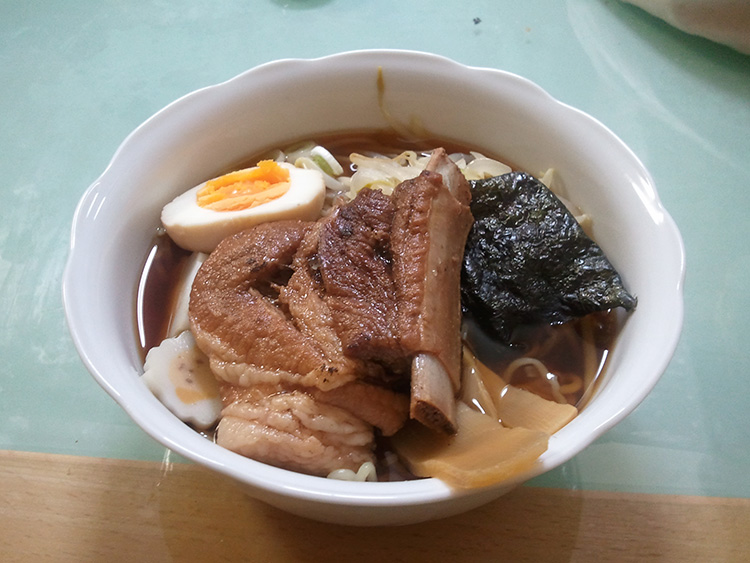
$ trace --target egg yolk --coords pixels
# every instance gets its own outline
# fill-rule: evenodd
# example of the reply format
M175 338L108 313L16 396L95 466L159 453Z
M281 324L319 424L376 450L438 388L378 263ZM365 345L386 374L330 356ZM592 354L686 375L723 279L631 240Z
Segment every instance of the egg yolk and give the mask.
M250 169L230 173L209 181L205 185L197 194L197 202L200 207L216 211L236 211L252 208L282 196L290 189L290 172L270 159L259 162L257 167Z

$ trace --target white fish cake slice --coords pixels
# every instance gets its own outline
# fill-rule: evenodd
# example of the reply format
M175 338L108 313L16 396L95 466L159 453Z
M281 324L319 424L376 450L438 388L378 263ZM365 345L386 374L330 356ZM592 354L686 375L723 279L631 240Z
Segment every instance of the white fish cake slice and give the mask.
M190 331L184 331L179 336L165 339L160 345L151 349L146 358L142 380L156 397L177 417L199 429L205 429L212 426L218 421L222 406L217 382L210 369L208 359L198 348Z

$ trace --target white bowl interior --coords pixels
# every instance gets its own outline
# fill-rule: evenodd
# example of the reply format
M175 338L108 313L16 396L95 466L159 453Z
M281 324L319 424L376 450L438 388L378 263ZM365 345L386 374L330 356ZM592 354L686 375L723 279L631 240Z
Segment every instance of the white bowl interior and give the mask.
M684 252L678 231L659 201L650 176L632 152L598 121L557 101L526 79L497 70L472 68L430 54L400 51L360 51L311 60L283 60L257 67L225 83L200 90L174 102L135 130L122 144L106 170L84 195L75 215L70 254L64 278L64 299L69 326L80 355L95 378L145 431L161 443L188 458L240 481L253 495L292 512L328 521L359 524L400 524L455 514L496 497L523 481L565 462L632 411L653 387L670 359L681 331ZM435 137L450 139L504 158L535 174L554 166L562 179L570 199L594 217L595 237L639 300L638 308L627 320L596 396L574 421L557 433L533 470L510 484L458 494L435 479L398 483L347 483L300 475L242 458L203 439L168 412L138 379L143 369L138 355L134 311L135 287L163 205L181 192L260 151L321 133L386 127L376 85L378 69L382 67L386 108L402 123L416 117Z

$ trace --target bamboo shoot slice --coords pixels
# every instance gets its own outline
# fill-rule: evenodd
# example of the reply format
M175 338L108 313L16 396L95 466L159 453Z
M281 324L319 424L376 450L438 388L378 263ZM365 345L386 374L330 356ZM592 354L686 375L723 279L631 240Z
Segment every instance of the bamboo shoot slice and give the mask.
M461 400L472 408L497 420L499 417L495 403L495 399L485 383L485 377L479 367L479 362L468 348L464 347L463 353L462 368ZM505 383L500 383L501 390Z
M505 384L504 380L474 356L468 348L464 347L463 358L463 382L461 398L464 403L479 411L496 418L505 426L514 428L519 427L537 430L552 434L570 422L579 413L575 406L562 404L542 398L531 392Z
M457 412L458 431L455 435L447 437L434 432L413 421L393 437L393 446L412 472L419 476L439 478L451 487L464 489L488 486L507 480L531 468L538 458L547 449L548 435L543 432L521 428L506 428L490 417L474 410L458 401Z
M521 427L545 432L552 435L578 415L577 407L567 404L562 404L542 398L529 391L508 385L503 390L500 395L496 397L496 407L499 418L503 425L513 428Z

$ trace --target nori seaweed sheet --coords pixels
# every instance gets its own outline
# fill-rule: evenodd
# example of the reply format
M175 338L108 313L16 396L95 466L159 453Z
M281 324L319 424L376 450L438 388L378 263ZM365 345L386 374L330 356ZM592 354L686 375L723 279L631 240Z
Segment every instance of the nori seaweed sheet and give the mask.
M471 210L475 220L466 244L462 273L462 305L466 314L472 317L495 338L505 343L510 343L514 326L540 322L562 323L590 313L620 307L630 310L636 306L636 298L627 292L620 277L599 246L585 234L573 216L559 199L539 180L525 173L512 172L498 177L472 182L472 197Z

